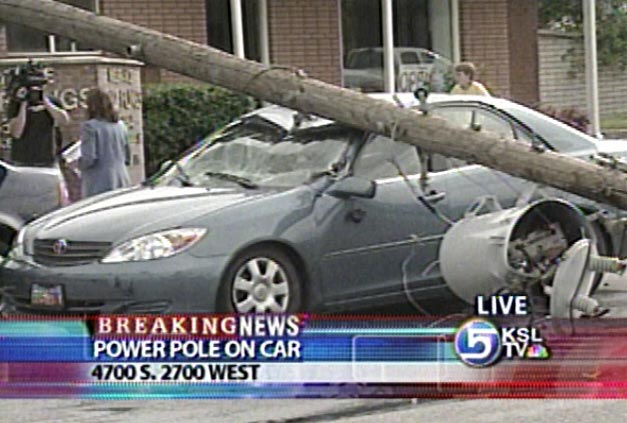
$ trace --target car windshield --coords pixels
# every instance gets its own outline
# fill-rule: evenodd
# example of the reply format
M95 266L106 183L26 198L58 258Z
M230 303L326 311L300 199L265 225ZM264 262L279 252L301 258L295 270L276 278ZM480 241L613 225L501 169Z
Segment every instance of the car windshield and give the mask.
M269 123L249 122L235 125L217 136L210 137L202 143L200 147L176 163L157 181L157 185L170 185L223 187L235 184L251 189L259 187L292 187L309 182L322 175L331 172L342 160L349 144L350 132L337 126L332 126L319 129L300 130L288 135L277 127Z

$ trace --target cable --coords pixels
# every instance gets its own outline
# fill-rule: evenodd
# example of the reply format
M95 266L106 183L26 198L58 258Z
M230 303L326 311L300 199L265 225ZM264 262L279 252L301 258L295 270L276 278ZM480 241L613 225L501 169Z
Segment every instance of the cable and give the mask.
M402 273L402 281L404 292L408 300L413 307L425 316L430 314L420 306L415 300L411 294L408 283L407 272L407 266L409 262L416 254L416 248L420 243L420 239L418 236L414 235L416 241L408 256L404 260L401 267Z
M405 172L403 171L392 150L389 150L390 156L387 160L393 165L394 165L397 171L412 193L415 200L425 207L433 214L449 226L453 226L454 222L440 211L439 209L424 198L424 193L419 193L412 184ZM392 143L396 142L395 137L398 124L398 120L394 122L391 133L390 139Z

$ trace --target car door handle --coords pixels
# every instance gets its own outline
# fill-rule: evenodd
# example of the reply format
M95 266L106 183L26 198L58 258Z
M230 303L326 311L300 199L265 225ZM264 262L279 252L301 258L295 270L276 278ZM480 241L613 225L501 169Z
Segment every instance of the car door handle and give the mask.
M355 223L359 223L362 221L366 214L365 210L364 210L360 208L354 208L347 213L347 219Z
M446 195L446 193L442 191L442 192L431 191L430 193L424 196L422 198L430 203L436 203L441 201L445 199Z

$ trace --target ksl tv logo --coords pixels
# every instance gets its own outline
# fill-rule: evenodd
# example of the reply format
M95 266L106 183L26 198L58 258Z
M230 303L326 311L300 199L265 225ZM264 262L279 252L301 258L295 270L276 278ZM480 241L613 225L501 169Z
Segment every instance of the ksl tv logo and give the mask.
M510 359L549 359L549 351L544 345L537 328L519 327L508 327L498 328L488 320L481 318L474 318L464 323L457 331L454 342L455 352L462 362L471 367L487 367L494 364L503 357Z

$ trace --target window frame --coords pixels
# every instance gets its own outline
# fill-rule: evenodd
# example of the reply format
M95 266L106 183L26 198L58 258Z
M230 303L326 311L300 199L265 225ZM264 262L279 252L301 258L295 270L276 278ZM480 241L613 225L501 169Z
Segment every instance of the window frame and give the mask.
M56 46L59 35L48 33L34 29L34 31L39 31L46 40L46 51L28 50L11 50L8 33L8 28L9 22L4 23L4 27L6 42L6 48L5 55L10 58L13 57L22 57L25 55L34 55L43 57L50 56L80 56L101 54L103 50L77 50L77 42L74 40L70 40L70 50L58 50ZM83 9L96 14L100 13L101 0L93 0L93 10ZM67 5L72 6L69 2ZM56 0L62 2L64 0Z

